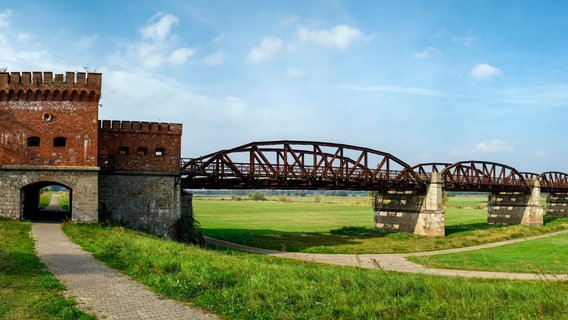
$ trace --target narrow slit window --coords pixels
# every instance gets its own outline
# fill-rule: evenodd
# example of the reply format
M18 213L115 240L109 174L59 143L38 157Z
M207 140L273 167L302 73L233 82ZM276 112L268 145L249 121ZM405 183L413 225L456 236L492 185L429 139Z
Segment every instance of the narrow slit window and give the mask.
M55 138L54 139L53 146L56 147L66 147L66 138L64 137L57 137Z
M165 149L163 148L156 148L155 151L155 156L161 156L165 155Z
M147 155L148 151L147 148L142 147L138 147L140 148L137 148L137 155Z
M129 153L129 147L124 146L120 146L122 147L119 147L119 152L117 152L121 155L128 155Z
M39 137L33 136L34 137L29 137L27 140L27 146L30 147L39 147L40 145L40 139Z

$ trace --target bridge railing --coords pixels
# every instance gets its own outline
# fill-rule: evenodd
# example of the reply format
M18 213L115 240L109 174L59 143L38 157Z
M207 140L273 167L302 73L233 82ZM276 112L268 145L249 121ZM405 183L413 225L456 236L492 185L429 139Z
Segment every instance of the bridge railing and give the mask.
M337 167L325 168L308 165L303 165L302 167L286 165L272 165L269 171L264 164L236 163L231 163L230 167L225 164L211 164L204 166L198 162L194 162L185 158L182 163L184 187L191 188L263 188L261 187L300 189L298 188L313 189L324 188L368 190L382 189L394 187L409 189L418 189L424 186L411 180L405 180L403 172L394 170L373 172L363 168L351 168Z

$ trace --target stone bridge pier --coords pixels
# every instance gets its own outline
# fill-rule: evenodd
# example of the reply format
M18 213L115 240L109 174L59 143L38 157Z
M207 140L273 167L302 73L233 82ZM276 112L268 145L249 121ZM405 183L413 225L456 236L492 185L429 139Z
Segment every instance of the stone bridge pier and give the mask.
M550 192L546 199L546 215L553 217L568 217L568 193Z
M543 216L544 210L540 203L540 181L534 180L531 187L531 192L527 194L520 192L496 192L490 193L488 201L488 224L499 225L518 225L516 224L543 226Z
M443 202L443 183L439 173L432 173L432 178L425 191L384 191L378 192L375 198L374 213L374 229L379 229L398 232L404 232L433 237L445 235L445 224ZM540 203L540 182L536 179L532 184L530 193L516 192L496 192L490 193L488 199L487 220L488 224L499 225L514 225L518 224L543 226L543 208ZM568 194L556 194L548 195L547 202L548 210L555 216L568 216Z
M439 173L433 173L431 181L427 187L426 191L384 191L378 192L375 198L374 219L374 225L375 229L380 229L399 232L405 232L432 237L445 235L444 212L442 198L442 181Z

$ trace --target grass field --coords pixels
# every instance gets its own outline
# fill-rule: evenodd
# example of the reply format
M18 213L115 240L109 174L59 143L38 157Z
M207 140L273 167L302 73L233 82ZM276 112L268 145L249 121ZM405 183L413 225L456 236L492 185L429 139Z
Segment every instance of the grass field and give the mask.
M533 235L568 228L568 219L547 220L545 227L511 226L504 227L487 225L486 201L488 197L450 197L445 211L446 236L434 238L424 237L403 233L384 233L373 230L373 212L369 197L332 197L320 196L320 203L316 203L311 197L294 197L292 201L282 202L275 198L264 201L239 201L216 198L194 198L194 210L205 234L214 237L267 249L316 253L382 253L428 251L448 248L461 247Z
M379 270L364 270L359 268L331 266L231 251L213 251L187 246L118 227L103 227L95 225L74 225L66 224L63 229L70 237L103 261L168 297L189 303L230 319L565 319L568 312L568 283L564 282L493 280L454 278L386 272Z
M51 274L47 272L34 253L34 244L29 235L31 223L0 218L0 319L94 319L73 307L74 302L63 297L62 293L63 287Z
M568 234L564 234L548 238L535 240L499 247L468 252L422 257L412 257L411 260L418 263L429 267L438 268L491 271L496 272L506 272L564 274L568 274Z

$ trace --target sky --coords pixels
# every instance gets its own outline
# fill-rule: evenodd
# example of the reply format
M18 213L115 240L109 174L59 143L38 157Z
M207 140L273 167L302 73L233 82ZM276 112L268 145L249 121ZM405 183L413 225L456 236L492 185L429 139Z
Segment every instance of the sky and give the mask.
M410 165L429 162L488 161L500 163L528 172L568 171L568 125L568 1L486 0L373 1L211 0L123 0L74 1L52 0L0 0L0 67L10 71L90 71L104 74L99 119L172 122L183 124L182 157L195 157L257 141L284 140L320 141L353 145L389 153Z

